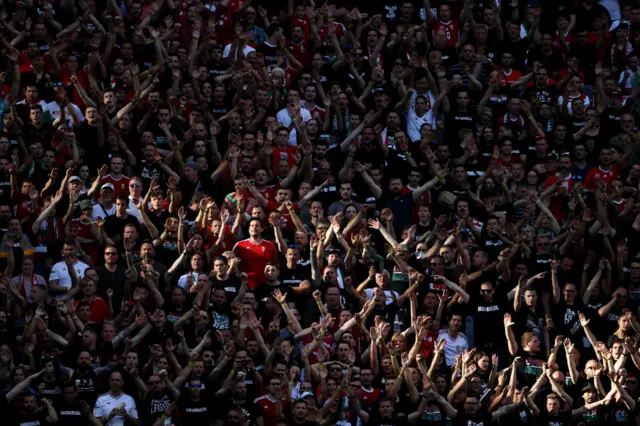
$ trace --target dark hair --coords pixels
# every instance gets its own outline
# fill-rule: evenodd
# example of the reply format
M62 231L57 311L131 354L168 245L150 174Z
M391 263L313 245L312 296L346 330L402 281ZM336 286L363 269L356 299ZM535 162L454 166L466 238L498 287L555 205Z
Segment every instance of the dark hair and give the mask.
M264 225L262 220L258 217L251 217L249 220L248 225L250 226L252 222L257 221L263 227Z

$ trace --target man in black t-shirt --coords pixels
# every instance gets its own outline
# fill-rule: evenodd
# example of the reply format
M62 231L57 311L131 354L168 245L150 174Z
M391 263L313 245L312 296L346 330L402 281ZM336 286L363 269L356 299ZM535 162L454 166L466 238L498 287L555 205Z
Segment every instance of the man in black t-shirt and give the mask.
M46 398L42 400L43 407L38 407L37 405L36 396L32 394L24 394L22 408L17 412L13 420L13 425L18 426L42 426L49 424L56 423L58 420L58 416L50 400Z
M214 419L215 411L211 405L213 401L207 401L201 396L205 386L199 379L191 379L186 383L187 391L183 393L181 398L177 403L177 408L180 414L181 424L186 425L209 425Z
M73 380L64 384L62 388L61 401L60 405L58 408L58 419L60 424L66 426L76 426L97 425L101 423L94 417L89 404L93 404L93 401L88 403L84 400L79 400L78 391Z

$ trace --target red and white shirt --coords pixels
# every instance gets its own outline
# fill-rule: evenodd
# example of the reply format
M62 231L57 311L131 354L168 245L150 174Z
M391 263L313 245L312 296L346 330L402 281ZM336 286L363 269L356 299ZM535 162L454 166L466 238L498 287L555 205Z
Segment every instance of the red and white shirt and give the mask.
M100 186L109 183L113 185L114 189L114 199L121 195L128 196L129 194L129 186L130 178L122 174L119 178L114 178L111 174L107 174L101 181Z
M620 171L618 165L613 165L607 170L603 169L602 166L590 170L585 177L584 182L585 188L592 191L595 191L597 187L595 182L602 181L606 183L607 190L609 190L611 181L620 177Z
M254 242L250 239L246 239L238 242L232 250L241 261L240 266L241 271L247 273L248 277L249 289L256 289L259 283L266 281L264 270L267 263L272 262L279 265L279 260L277 250L274 244L261 238L260 242Z

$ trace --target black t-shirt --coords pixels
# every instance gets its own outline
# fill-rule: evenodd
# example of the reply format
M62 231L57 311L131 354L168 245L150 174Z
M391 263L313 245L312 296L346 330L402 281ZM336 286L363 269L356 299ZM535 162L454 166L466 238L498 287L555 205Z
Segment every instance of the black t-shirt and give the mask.
M131 215L127 215L126 217L122 218L114 214L107 217L104 221L103 227L108 237L112 239L117 244L121 242L124 231L125 226L129 224L135 226L139 234L141 231L139 222L137 218Z
M146 398L143 405L143 409L141 413L139 413L145 424L153 425L155 422L171 404L173 400L168 390L164 389L160 394L149 393Z
M277 51L279 50L279 46L277 44L272 46L267 41L256 48L257 52L264 56L264 63L266 67L274 66L277 62Z
M227 303L231 303L232 300L236 297L241 284L240 280L238 278L235 274L230 274L228 279L222 281L215 278L213 280L213 290L220 289L224 290L227 298Z
M574 422L583 424L586 426L592 426L601 425L605 424L605 423L609 409L606 407L597 407L579 416Z
M85 426L89 424L88 418L83 412L79 403L74 403L70 404L60 404L58 411L58 424L66 426ZM88 401L89 407L91 407L91 403Z
M496 293L493 297L491 302L486 302L479 293L479 288L476 288L477 291L472 292L469 307L469 313L473 315L474 319L474 335L476 343L479 347L491 347L504 343L504 333L496 333L496 330L500 328L502 324L504 314L508 305L507 299L503 293Z
M540 426L569 426L571 423L571 411L561 412L556 415L550 415L545 409L541 409L537 424Z
M404 415L400 416L395 414L388 418L383 418L377 409L373 409L370 415L368 424L373 425L388 426L408 426L409 424L407 416Z
M208 401L201 396L200 401L192 401L188 394L188 389L177 402L177 406L180 416L181 424L194 426L199 425L209 425L215 418L215 411L212 405L212 401Z
M79 399L87 402L91 406L94 404L98 396L99 388L99 378L93 369L89 368L86 372L83 372L78 369L75 370L71 380L75 382Z
M529 410L525 407L509 414L502 418L502 424L506 425L517 426L529 426L533 424L534 417Z
M536 98L538 103L548 103L553 105L556 103L557 95L557 91L555 85L549 84L541 88L537 87L539 86L534 85L526 89L523 96L523 99L533 102Z
M215 406L224 407L226 408L217 411L218 419L226 422L229 411L234 408L241 408L245 415L245 420L248 426L256 426L258 418L262 417L262 412L259 406L252 401L246 400L244 404L240 405L233 402L229 395L217 398Z
M552 309L552 315L556 329L558 334L571 339L575 343L581 345L584 333L579 320L579 313L586 313L586 309L581 300L576 299L572 305L568 305L563 299Z
M107 298L106 294L108 289L113 289L112 303L116 314L120 312L124 295L124 283L126 278L125 273L125 268L121 265L117 265L116 270L113 272L109 271L104 265L100 265L97 269L99 279L98 284L97 293L106 300Z
M637 406L633 411L629 411L626 406L620 405L616 405L609 409L609 424L613 426L631 426L636 424L636 418L639 411Z
M31 414L21 413L17 413L13 418L13 425L18 426L42 426L50 424L46 420L48 413L45 407L42 409Z
M135 169L135 174L141 177L143 181L145 189L146 187L147 189L153 179L160 178L162 171L155 164L155 162L148 162L144 159L140 159L136 164Z
M492 415L482 408L476 415L472 416L465 413L463 408L460 408L456 416L453 421L453 426L461 426L484 425L490 425L492 422Z

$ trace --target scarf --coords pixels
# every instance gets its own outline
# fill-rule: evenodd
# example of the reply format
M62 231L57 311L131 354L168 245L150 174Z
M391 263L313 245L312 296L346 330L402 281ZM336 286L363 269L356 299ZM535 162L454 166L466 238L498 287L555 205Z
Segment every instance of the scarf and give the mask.
M633 49L631 43L627 41L625 44L623 53L624 55L623 60L623 64L618 64L621 65L626 65L628 61L628 56ZM611 49L611 61L612 65L616 65L617 61L617 44L614 44Z

